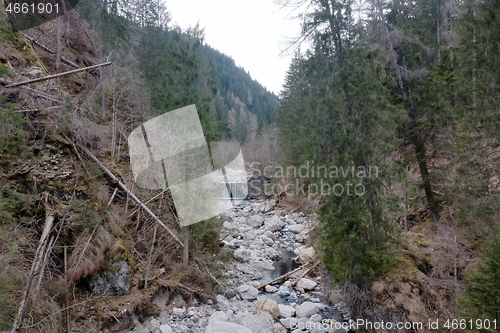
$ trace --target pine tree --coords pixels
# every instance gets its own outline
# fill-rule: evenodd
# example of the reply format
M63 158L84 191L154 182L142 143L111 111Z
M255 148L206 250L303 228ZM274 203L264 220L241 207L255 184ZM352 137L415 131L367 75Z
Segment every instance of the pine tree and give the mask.
M500 323L500 230L497 228L487 241L484 247L482 260L476 266L477 270L468 276L465 297L462 301L465 308L464 314L465 318L483 319L496 320L496 329L491 328L490 330L486 329L479 331L490 332L496 332Z

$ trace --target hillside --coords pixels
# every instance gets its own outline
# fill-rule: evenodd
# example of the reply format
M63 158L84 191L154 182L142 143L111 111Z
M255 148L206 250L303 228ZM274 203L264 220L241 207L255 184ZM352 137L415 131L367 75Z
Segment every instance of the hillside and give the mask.
M189 268L183 267L183 248L168 231L181 238L174 205L168 192L157 193L136 187L130 174L127 138L131 130L152 117L188 104L196 104L207 141L238 139L242 143L250 141L272 120L277 98L263 88L229 58L204 44L202 31L196 27L186 32L168 24L168 13L164 11L165 25L129 19L111 7L104 9L100 1L82 1L76 9L59 18L20 32L13 32L2 5L0 19L0 129L0 262L3 268L0 273L0 330L16 329L25 332L100 331L118 321L123 330L130 326L136 314L147 317L160 314L158 308L150 302L154 296L170 291L187 299L210 301L221 287L219 281L222 271L215 262L228 260L228 250L219 246L220 221L216 219L197 224L190 229ZM76 72L40 82L16 85L18 83L70 71ZM113 178L99 167L96 161L105 165ZM137 200L147 201L148 214ZM118 181L140 199L135 199ZM160 13L165 8L157 7L153 12Z

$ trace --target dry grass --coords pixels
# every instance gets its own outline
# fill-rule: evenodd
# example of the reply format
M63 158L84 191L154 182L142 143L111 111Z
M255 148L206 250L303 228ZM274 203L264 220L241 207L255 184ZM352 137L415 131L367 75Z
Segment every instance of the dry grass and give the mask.
M97 271L105 261L105 254L111 247L114 241L114 237L102 226L97 226L93 229L86 229L78 236L73 244L74 248L68 260L68 265L67 278L72 281L76 281L89 275Z

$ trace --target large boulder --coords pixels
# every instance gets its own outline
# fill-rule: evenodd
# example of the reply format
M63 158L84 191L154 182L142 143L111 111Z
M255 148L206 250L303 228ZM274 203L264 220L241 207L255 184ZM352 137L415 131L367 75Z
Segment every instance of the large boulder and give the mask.
M252 315L239 315L231 319L232 321L249 329L253 333L274 333L274 322L270 314L266 312L262 312Z
M217 295L216 298L217 304L217 308L221 311L226 311L231 309L230 303L229 302L227 298L222 295Z
M289 305L279 304L280 317L287 318L293 317L293 316L295 313L295 308Z
M289 230L293 233L298 234L304 230L305 228L305 226L301 224L294 224L296 225L291 225L289 228Z
M262 226L264 222L264 218L259 215L253 215L248 219L248 223L251 227L256 228L258 228Z
M316 252L313 247L299 246L294 250L294 254L298 256L298 261L303 264L316 261L317 260L317 256Z
M310 302L304 302L296 308L296 314L297 318L308 318L313 315L319 312L318 308L317 307L314 303Z
M234 255L233 255L235 259L241 262L247 262L251 260L252 258L252 253L250 250L246 249L237 249L234 253Z
M279 317L280 313L280 309L277 302L273 300L267 298L263 298L255 302L254 307L254 314L256 314L262 312L266 312L270 314L273 319L277 319Z
M274 232L276 231L280 231L283 227L285 223L283 222L279 216L275 215L271 216L273 217L267 218L266 218L264 222L265 228L268 231Z
M121 241L118 241L101 269L92 275L91 282L93 293L98 296L117 296L127 294L130 290L132 285L133 269L132 256L128 250Z
M250 329L244 326L238 324L225 321L211 321L213 322L209 322L209 324L205 332L208 333L253 333Z
M314 281L306 278L302 278L297 282L296 287L298 289L302 289L306 291L311 290L312 290L317 286L317 282Z
M259 293L259 291L254 287L250 285L244 284L246 285L241 285L241 286L237 288L237 290L240 295L242 299L247 300L255 300L257 297Z

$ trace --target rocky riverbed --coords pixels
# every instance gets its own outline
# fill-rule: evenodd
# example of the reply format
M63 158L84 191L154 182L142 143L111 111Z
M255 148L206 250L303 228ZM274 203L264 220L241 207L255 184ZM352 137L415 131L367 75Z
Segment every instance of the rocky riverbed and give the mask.
M133 332L150 333L204 332L211 333L230 333L333 332L338 333L346 331L339 327L348 314L341 304L332 305L327 303L325 287L329 282L321 280L320 276L312 277L305 273L317 259L314 249L306 245L307 235L316 223L313 216L305 216L301 213L289 212L272 208L271 202L265 201L246 201L222 217L224 221L221 238L225 245L233 250L234 261L225 266L226 292L222 295L217 295L216 301L206 305L195 301L188 305L178 294L171 303L167 304L168 295L158 295L153 301L162 311L159 317L148 319L143 323L136 322L136 326ZM286 278L258 289L260 286L307 263L310 263Z

